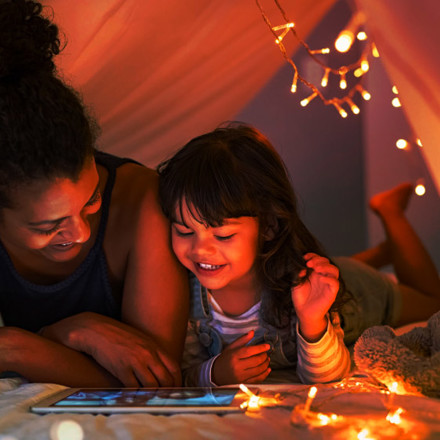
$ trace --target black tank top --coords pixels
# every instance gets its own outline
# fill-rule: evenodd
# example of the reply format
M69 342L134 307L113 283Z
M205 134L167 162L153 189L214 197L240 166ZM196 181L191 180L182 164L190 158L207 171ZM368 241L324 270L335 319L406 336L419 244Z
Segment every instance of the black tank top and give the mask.
M119 158L103 152L96 152L95 157L96 163L104 166L108 171L108 177L102 198L101 217L95 243L83 262L70 276L59 282L49 285L40 285L32 283L20 276L15 269L9 255L0 241L0 313L6 326L16 326L36 333L43 327L75 314L87 311L99 313L120 320L121 308L112 292L108 275L107 263L102 245L107 224L111 196L116 174L116 168L128 162L135 162L130 159Z

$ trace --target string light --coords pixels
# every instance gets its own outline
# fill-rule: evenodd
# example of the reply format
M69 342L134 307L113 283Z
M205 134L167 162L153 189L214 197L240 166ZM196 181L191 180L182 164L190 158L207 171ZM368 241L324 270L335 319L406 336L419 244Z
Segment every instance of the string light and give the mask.
M361 62L361 70L366 73L367 71L368 73L369 68L369 64L367 60L365 59L364 58Z
M423 147L423 145L419 137L418 139L417 137L416 142L419 147Z
M308 97L304 99L300 102L300 105L304 107L308 105L318 94L317 90Z
M371 52L373 56L373 57L377 58L380 57L379 52L377 48L377 47L374 42L372 43L371 44Z
M321 80L321 85L322 87L326 87L328 84L328 80L330 72L330 69L328 68L326 68L324 72L324 74Z
M397 108L401 107L401 103L398 97L396 97L392 99L392 106L396 108Z
M294 93L296 92L297 88L298 73L296 69L295 71L291 87L291 92Z
M347 97L351 99L356 92L363 89L358 89L353 86L348 90L347 77L347 73L357 71L358 77L362 76L369 67L367 57L371 49L371 43L367 42L362 52L356 61L351 64L334 68L324 63L322 59L317 55L330 53L330 49L326 47L321 49L311 49L305 41L299 37L293 23L287 16L281 5L279 0L274 0L276 6L279 10L286 23L278 26L272 26L271 22L262 7L259 0L255 0L257 5L264 20L274 36L278 47L286 61L294 68L294 75L290 91L294 94L297 90L299 82L311 89L312 93L309 97L300 101L301 106L305 106L313 99L318 96L325 105L332 105L337 108L342 117L346 117L347 113L342 107ZM323 70L323 75L321 79L321 86L326 87L329 82L329 75L333 74L338 76L340 88L345 91L345 96L341 97L326 98L323 94L317 87L302 76L293 60L288 55L284 43L284 39L288 34L293 35L302 47L306 50L309 55ZM354 35L357 31L358 27L364 22L364 17L361 13L357 12L352 17L345 30L351 31ZM372 96L367 92L361 92L366 100ZM361 40L366 34L361 32L359 36ZM360 111L356 105L354 112ZM277 34L282 31L280 35Z
M341 116L341 117L346 118L348 115L348 113L336 102L333 104L338 111Z
M355 77L359 78L367 72L365 71L360 67L356 69L353 73Z
M350 107L351 111L355 114L359 114L360 113L360 109L359 108L349 97L345 98L346 101Z
M367 39L367 35L366 32L362 31L358 32L357 36L356 36L359 41L365 41Z
M417 184L414 190L415 194L419 196L423 196L426 192L426 188L423 183L418 183L420 184Z
M354 39L354 35L351 31L347 30L343 30L338 36L335 42L335 46L336 50L342 53L346 53L351 47L353 43Z
M285 29L284 30L281 35L278 36L275 41L277 43L275 44L280 44L289 31L291 29L294 27L294 23L290 22L283 25L273 27L272 29L273 31L277 31L283 29Z
M329 54L330 52L330 48L321 48L323 49L311 50L310 49L310 53L313 54Z
M335 42L335 47L339 52L344 53L348 51L351 47L354 41L354 35L359 27L365 20L363 15L359 11L354 14L345 28L339 34Z
M340 72L340 76L339 87L342 89L346 89L347 87L346 75L346 71L345 69L341 69Z
M398 94L398 90L396 86L394 84L392 87L392 91L394 94Z
M358 90L361 95L363 99L367 101L371 99L371 94L367 91L359 84L357 85L356 86L357 91Z
M406 140L401 138L396 141L396 147L399 149L403 149L401 150L408 148L409 144L410 143Z

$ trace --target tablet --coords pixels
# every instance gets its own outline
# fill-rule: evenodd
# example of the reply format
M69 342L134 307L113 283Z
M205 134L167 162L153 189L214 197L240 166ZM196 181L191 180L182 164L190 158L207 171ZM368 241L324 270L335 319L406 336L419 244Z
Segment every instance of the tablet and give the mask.
M199 388L70 388L59 392L31 406L31 411L39 414L68 412L79 413L111 414L140 412L164 414L187 413L225 413L243 411L240 405L250 398L238 388Z

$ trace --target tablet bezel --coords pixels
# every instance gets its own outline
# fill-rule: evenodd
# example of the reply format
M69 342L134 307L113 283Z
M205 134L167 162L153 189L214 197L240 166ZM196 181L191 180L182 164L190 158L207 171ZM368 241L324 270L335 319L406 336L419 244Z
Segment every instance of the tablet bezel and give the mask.
M213 388L201 387L161 388L100 388L69 388L58 392L39 401L30 407L31 411L38 414L57 413L119 414L134 413L166 414L193 413L212 413L221 414L235 412L243 412L242 403L247 401L250 398L237 387ZM183 406L152 406L148 405L136 406L120 406L116 405L108 406L84 406L73 405L53 406L58 402L79 391L105 391L116 392L122 390L134 391L141 390L156 391L160 390L162 392L169 390L175 393L180 391L187 392L192 390L198 392L202 391L208 393L219 389L226 390L231 390L236 393L231 403L226 406L205 406L201 405Z

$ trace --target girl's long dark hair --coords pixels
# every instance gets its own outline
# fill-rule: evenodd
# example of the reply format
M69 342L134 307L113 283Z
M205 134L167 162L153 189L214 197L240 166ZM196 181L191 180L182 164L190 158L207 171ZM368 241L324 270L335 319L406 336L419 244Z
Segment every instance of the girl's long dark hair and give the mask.
M264 288L263 292L261 314L266 321L278 327L286 324L286 319L292 311L291 288L304 281L298 275L306 266L303 256L310 251L325 256L323 248L306 227L298 215L296 197L283 161L265 136L253 127L235 123L220 128L191 140L170 159L159 165L158 170L160 176L159 193L163 211L171 221L175 221L176 209L181 209L184 200L195 218L209 226L218 226L227 218L250 216L258 218L260 230L259 254L256 261L256 271ZM336 307L343 293L341 288L337 300L332 307Z
M62 177L76 179L87 161L92 159L98 131L97 126L87 113L78 94L63 82L57 75L53 59L60 51L60 42L57 26L42 14L43 8L39 2L28 0L0 0L0 208L11 207L12 203L10 196L11 189L30 183L35 180Z

